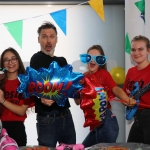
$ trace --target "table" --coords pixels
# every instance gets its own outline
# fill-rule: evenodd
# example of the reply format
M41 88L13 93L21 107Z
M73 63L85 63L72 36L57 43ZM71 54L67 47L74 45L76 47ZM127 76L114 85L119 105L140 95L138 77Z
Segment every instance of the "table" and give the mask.
M87 149L90 150L100 150L98 149L102 146L106 147L104 146L121 146L129 148L129 150L150 150L150 145L146 144L138 143L101 143L94 145Z

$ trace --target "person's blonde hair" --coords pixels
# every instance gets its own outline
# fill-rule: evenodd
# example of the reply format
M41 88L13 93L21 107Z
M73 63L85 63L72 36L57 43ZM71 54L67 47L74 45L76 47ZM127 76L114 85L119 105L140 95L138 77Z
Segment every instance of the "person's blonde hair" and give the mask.
M146 43L146 47L149 48L150 48L150 40L146 37L142 35L137 35L139 36L135 36L131 41L131 43L135 41L144 41Z

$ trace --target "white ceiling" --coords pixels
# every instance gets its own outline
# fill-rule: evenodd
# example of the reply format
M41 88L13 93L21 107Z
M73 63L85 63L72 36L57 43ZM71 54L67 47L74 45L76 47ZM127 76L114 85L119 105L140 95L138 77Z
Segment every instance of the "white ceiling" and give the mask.
M87 0L0 0L0 4L3 5L3 4L5 5L9 4L7 5L14 4L44 4L42 5L47 4L45 5L49 4L58 5L63 5L76 4L87 2ZM115 3L115 5L118 4L118 5L123 4L124 6L124 1L126 0L104 0L104 4L114 5Z

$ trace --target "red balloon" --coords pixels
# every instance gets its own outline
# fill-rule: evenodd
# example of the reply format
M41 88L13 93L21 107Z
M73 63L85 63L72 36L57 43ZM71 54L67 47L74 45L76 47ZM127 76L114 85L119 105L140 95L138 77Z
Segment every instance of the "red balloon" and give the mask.
M83 88L80 93L81 95L81 102L80 107L83 111L84 112L85 122L83 126L85 127L89 126L90 128L90 130L92 130L97 127L103 124L105 118L107 106L106 93L104 90L104 88L99 82L95 76L96 75L91 74L90 76L84 78L83 87Z

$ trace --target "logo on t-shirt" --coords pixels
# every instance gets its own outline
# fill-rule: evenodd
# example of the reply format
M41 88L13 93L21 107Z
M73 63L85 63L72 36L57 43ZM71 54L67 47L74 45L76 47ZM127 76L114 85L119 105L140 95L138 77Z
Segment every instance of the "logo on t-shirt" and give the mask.
M144 83L143 79L142 79L139 81L130 80L130 77L127 81L126 88L127 93L130 91L132 91L135 83L138 82L139 84L140 89L143 87Z
M6 99L12 103L17 104L19 104L20 99L19 101L20 98L20 96L21 94L16 91L10 91L12 92L8 91L5 91L5 99Z

